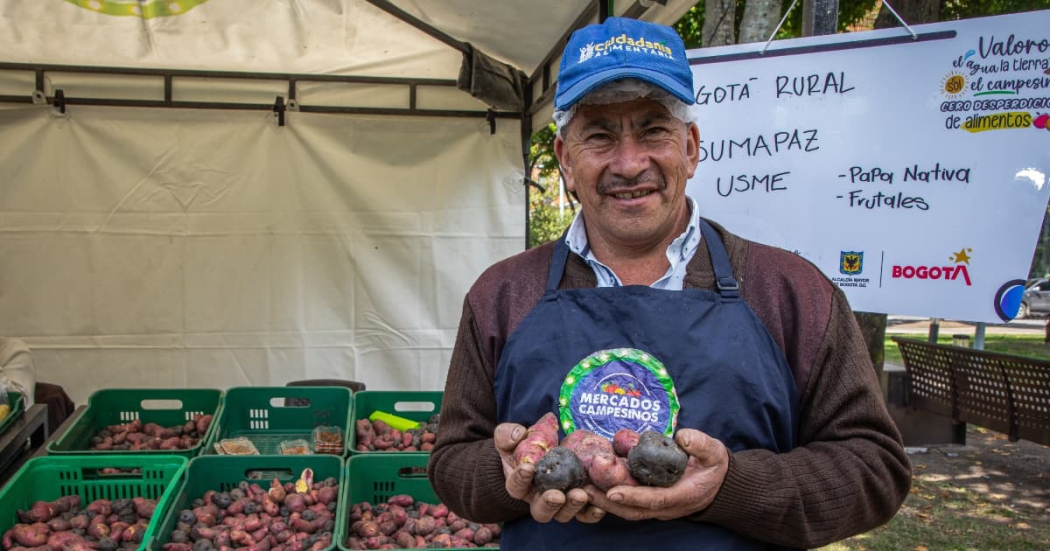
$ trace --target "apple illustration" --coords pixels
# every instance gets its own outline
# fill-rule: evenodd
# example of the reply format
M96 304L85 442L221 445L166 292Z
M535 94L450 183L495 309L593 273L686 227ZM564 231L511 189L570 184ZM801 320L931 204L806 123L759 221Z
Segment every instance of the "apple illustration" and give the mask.
M1050 114L1044 113L1034 118L1033 124L1036 128L1043 129L1048 128L1048 120L1050 120Z

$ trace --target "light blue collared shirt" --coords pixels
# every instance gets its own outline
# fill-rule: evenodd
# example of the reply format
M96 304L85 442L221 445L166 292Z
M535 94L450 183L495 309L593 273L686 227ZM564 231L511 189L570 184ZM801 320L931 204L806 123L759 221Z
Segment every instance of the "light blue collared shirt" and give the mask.
M688 262L696 252L702 236L699 227L699 212L695 201L687 196L690 213L689 224L685 231L669 244L666 254L670 266L665 275L652 284L651 288L669 290L682 290ZM570 225L566 237L566 242L570 250L583 257L597 276L597 287L617 287L624 285L614 272L595 258L589 246L583 219L583 211L581 210Z

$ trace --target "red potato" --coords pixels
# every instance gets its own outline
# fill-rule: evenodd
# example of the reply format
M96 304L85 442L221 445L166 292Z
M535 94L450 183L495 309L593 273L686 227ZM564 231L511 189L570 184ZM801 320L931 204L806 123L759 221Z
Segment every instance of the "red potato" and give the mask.
M48 538L48 532L35 529L28 525L24 524L17 524L11 530L11 536L14 541L20 545L26 547L37 547L47 544Z
M494 536L491 530L486 526L484 525L479 528L475 532L473 539L473 543L477 545L481 546L493 541Z
M156 501L146 499L142 497L136 497L131 500L136 514L140 517L148 519L152 518L156 507Z
M67 549L78 545L82 548L87 547L89 548L88 543L83 537L71 532L52 533L48 538L46 544L58 549Z
M399 494L388 498L387 503L392 505L396 505L405 508L412 507L415 502L414 498L412 496L405 494ZM369 510L371 505L366 503L365 505L369 505Z
M84 529L86 530L90 522L89 517L85 514L81 513L72 517L70 520L70 524L72 529Z
M252 540L257 544L261 543L269 537L269 533L267 528L261 528L251 533Z
M202 436L206 433L209 427L212 420L213 415L202 415L195 418L195 428L198 434Z
M114 541L120 541L121 538L125 530L131 526L129 523L123 522L116 522L110 525L110 533L109 537Z
M527 429L524 439L519 442L513 454L516 466L525 463L536 463L548 450L558 446L558 422L553 413L549 412L538 421Z
M192 545L188 543L165 543L162 547L162 551L192 551Z
M51 531L54 532L68 531L72 529L71 525L69 521L60 517L57 517L50 520L46 523Z
M32 522L46 522L55 517L59 512L55 504L49 502L37 501L31 507L27 513L27 519Z
M627 457L631 449L635 447L638 443L640 438L640 434L633 430L624 428L618 431L614 434L613 441L613 449L617 456Z
M588 472L588 476L593 484L602 491L606 491L616 486L624 485L631 486L639 486L638 481L634 479L629 470L627 459L607 453L600 453L593 456L591 466Z
M92 522L92 524L88 526L87 534L97 540L110 535L110 526L107 524L99 522Z
M591 468L590 466L594 457L599 454L603 454L614 455L612 444L609 440L597 434L591 433L571 442L573 446L563 446L569 448L578 458L586 471L589 473Z

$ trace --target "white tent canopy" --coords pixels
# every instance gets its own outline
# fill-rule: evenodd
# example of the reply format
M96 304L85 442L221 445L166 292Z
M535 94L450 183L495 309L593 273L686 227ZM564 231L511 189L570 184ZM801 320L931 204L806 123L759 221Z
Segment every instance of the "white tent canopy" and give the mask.
M547 120L561 46L570 30L604 15L604 2L557 0L167 0L0 0L0 301L0 333L29 343L40 380L62 384L79 404L100 387L268 385L312 377L361 380L371 389L441 389L465 291L485 266L524 248L523 137ZM456 87L466 51L522 76L521 108L493 107ZM616 1L610 13L671 23L689 8L690 2ZM270 106L287 105L279 122Z

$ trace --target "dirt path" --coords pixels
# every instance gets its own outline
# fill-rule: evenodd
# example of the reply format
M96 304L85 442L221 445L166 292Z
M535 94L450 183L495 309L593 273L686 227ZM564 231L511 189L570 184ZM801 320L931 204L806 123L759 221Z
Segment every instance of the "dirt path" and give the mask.
M967 446L949 445L925 448L909 448L915 477L930 482L950 482L1008 507L1028 509L1034 520L1042 520L1050 531L1050 448L1026 441L1010 442L1005 434L978 428L970 427L967 433Z

